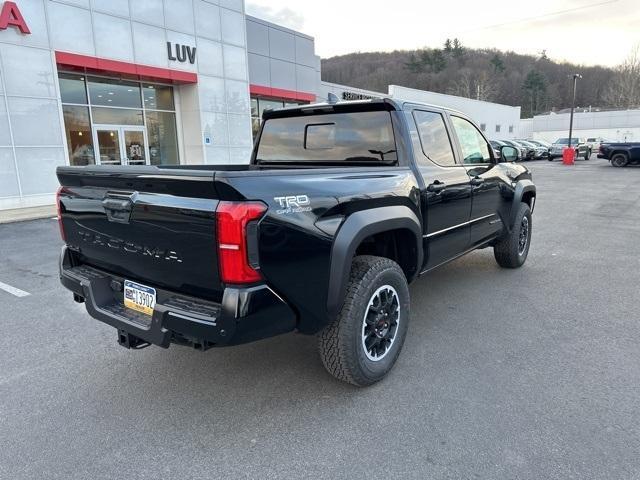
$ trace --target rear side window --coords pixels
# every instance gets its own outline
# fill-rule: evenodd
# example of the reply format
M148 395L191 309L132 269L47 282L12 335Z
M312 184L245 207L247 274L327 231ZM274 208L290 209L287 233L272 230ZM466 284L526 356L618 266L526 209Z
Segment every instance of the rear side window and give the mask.
M390 111L364 111L269 119L265 121L256 156L257 162L294 162L327 163L344 162L394 164L398 161Z
M414 111L414 116L418 130L423 152L428 158L437 164L443 166L453 166L455 163L451 142L445 126L444 120L441 114L433 112L421 111Z

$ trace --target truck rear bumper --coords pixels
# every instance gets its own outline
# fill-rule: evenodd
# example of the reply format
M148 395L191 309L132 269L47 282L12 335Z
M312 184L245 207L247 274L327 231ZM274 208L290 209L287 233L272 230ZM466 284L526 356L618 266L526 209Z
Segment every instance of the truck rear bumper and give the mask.
M154 286L157 293L157 300L152 317L124 307L123 300L123 291L124 278L87 265L75 265L70 250L65 245L61 253L59 266L61 284L74 293L75 299L83 299L88 312L92 317L118 329L120 343L128 347L145 342L166 348L172 343L190 345L203 350L211 347L245 343L273 336L294 330L296 325L296 315L286 303L266 285L247 287L226 287L221 304L168 291ZM129 341L132 335L135 341L131 346Z

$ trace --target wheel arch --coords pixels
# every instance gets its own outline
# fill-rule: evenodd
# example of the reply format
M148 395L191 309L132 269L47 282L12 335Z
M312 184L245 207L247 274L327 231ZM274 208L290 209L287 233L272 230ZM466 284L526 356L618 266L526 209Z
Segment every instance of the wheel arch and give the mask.
M517 182L512 203L510 216L509 227L510 231L513 228L518 210L519 204L523 202L530 206L532 214L534 209L537 195L536 188L534 184L531 180L525 179Z
M630 155L628 151L624 150L613 150L609 155L609 161L612 161L615 156L620 155L624 156L626 158L627 162L630 160Z
M372 239L377 240L411 241L410 248L402 250L399 256L380 255L398 262L403 270L409 283L419 273L423 258L422 239L422 228L419 220L415 213L407 206L388 206L358 211L350 215L343 223L338 231L334 240L331 252L327 305L329 319L335 318L342 305L353 259L359 251L363 254L372 254L367 250L363 250L362 244Z

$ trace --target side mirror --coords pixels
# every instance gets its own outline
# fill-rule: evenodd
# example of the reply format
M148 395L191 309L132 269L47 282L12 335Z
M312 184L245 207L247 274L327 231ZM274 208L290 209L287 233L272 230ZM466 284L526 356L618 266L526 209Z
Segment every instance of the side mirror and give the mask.
M511 146L500 146L500 161L505 162L515 162L518 158L518 152L516 148Z

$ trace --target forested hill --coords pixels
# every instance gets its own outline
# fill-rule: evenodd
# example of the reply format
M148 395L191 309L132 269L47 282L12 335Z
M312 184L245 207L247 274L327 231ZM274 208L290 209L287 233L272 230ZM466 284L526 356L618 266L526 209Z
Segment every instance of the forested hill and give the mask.
M577 92L576 106L585 107L616 107L611 90L611 81L614 70L603 67L588 67L554 62L543 52L538 57L494 50L467 49L456 40L446 42L443 48L407 51L355 53L322 60L322 80L385 93L388 85L392 84L450 94L522 107L522 118L543 112L571 107L572 80L568 77L577 71L582 75Z

